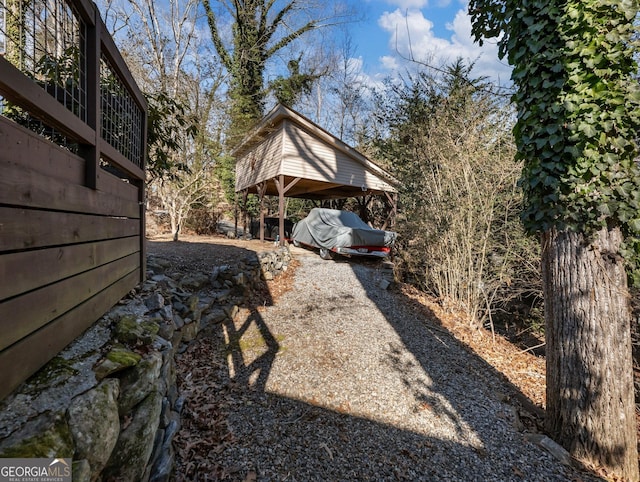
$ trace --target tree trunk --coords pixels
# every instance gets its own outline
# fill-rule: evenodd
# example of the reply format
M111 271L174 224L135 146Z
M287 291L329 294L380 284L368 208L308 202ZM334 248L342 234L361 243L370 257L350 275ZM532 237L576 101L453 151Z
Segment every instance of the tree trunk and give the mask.
M170 219L171 225L171 229L174 243L175 242L177 242L179 238L180 230L180 224L175 215L171 215Z
M622 237L620 229L604 229L598 232L590 239L579 233L549 230L542 237L542 269L545 300L547 387L546 429L553 438L570 451L573 456L586 462L603 466L613 473L626 479L635 481L639 479L630 327L631 315L624 262L619 253Z

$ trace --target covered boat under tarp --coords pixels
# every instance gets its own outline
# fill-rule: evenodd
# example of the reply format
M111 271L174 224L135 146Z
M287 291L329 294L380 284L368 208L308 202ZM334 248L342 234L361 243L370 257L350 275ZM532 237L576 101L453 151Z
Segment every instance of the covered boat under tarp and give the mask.
M340 248L391 247L397 236L395 232L375 229L366 224L362 219L352 212L339 210L320 208L315 208L310 211L309 215L294 226L292 236L294 241L319 248L324 248L336 251Z

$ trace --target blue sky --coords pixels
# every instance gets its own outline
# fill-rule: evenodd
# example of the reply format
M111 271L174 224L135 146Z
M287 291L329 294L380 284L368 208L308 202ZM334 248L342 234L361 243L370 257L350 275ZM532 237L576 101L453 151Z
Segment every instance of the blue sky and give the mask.
M476 63L474 74L488 76L493 80L502 84L509 84L510 67L503 61L499 61L497 54L497 47L494 40L488 41L482 48L473 42L471 35L471 25L467 10L467 0L360 0L362 13L365 17L365 21L354 25L350 29L354 49L362 64L362 69L365 74L375 78L385 76L406 69L408 64L402 57L408 57L413 53L414 58L436 65L454 61L458 56Z
M374 86L385 77L394 77L414 67L405 58L412 56L417 60L437 66L453 62L459 57L476 64L472 75L485 76L502 85L509 84L510 69L506 62L498 60L496 40L487 41L482 48L471 39L471 20L466 13L468 0L346 0L351 6L356 6L364 21L351 23L347 27L351 39L350 66L360 72L361 80ZM104 10L105 4L121 5L122 11L128 11L128 0L97 0ZM211 3L218 11L220 20L225 19L226 11L221 3L215 1ZM223 36L230 42L230 22L223 29ZM203 38L209 39L208 29L203 21L201 34ZM282 74L286 72L286 64L276 66L276 73ZM168 1L163 0L158 3L167 9ZM176 0L177 4L184 5L188 0ZM337 5L345 0L336 0Z

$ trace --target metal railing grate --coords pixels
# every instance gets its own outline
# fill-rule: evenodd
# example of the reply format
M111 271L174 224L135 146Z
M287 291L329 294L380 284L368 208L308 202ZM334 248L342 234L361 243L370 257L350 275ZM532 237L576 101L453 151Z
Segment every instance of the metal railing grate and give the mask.
M101 122L101 137L137 167L143 167L143 145L144 113L137 104L125 85L112 66L106 56L102 54L100 70Z
M75 154L80 154L80 147L77 142L70 138L62 132L33 116L29 112L5 99L0 94L0 115L10 119L22 126L62 147Z
M119 163L124 170L130 169L129 163L144 169L146 105L121 56L98 17L94 26L88 19L96 15L94 4L86 5L76 0L0 0L0 55L24 75L18 75L5 61L0 63L3 72L7 72L7 79L0 78L0 114L81 155L94 156L89 162L96 163L95 151L83 147L96 145L100 155L109 156L103 149L111 152L112 162ZM81 121L79 123L47 98L42 97L27 79L30 79ZM94 127L104 143L102 148L99 142L94 143ZM29 85L25 89L19 90L24 76Z
M87 121L86 50L86 26L75 9L66 0L0 0L0 54L27 76L31 78L59 102L83 121Z

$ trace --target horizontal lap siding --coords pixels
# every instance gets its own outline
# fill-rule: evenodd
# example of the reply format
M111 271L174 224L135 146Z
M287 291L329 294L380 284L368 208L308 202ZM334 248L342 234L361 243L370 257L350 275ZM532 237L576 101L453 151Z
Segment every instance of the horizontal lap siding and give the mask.
M84 169L85 161L79 157L60 147L44 141L41 137L1 116L0 117L0 160L16 167L21 166L34 166L42 175L66 181L73 184L82 184L84 180Z
M79 243L139 235L140 231L140 221L136 219L96 216L84 214L0 207L0 251L27 249Z
M285 122L283 156L283 171L285 175L313 180L360 187L364 185L369 189L394 191L391 186L366 169L364 165L349 156L343 152L333 147L303 130L291 122Z
M104 170L98 174L98 189L94 190L84 186L85 161L79 157L60 147L44 141L41 137L19 126L0 116L0 204L17 205L24 207L80 212L112 216L125 216L139 219L140 213L138 188L119 179Z
M122 185L121 192L115 193L95 190L47 175L29 166L13 164L0 158L0 204L19 205L23 207L73 211L109 216L124 216L137 219L140 215L140 209L137 197L137 188L117 180L115 182ZM108 173L100 177L107 177Z
M96 295L116 281L136 270L138 266L138 258L136 253L108 264L12 298L0 303L0 331L2 335L0 342L0 350L4 349L63 314L74 309L77 305Z
M0 246L0 379L0 400L84 331L138 283L142 276L142 214L139 188L104 171L98 172L97 189L85 187L85 160L0 117Z
M55 319L30 335L0 352L0 367L8 367L0 372L0 399L4 398L16 388L19 384L36 371L72 341L79 336L120 299L126 295L139 280L141 275L138 269L112 284L102 292L78 305L75 309Z
M0 279L10 279L11 283L4 283L0 285L0 300L6 299L84 272L94 269L135 253L139 252L140 247L139 238L135 236L89 243L54 247L31 251L16 252L3 255L0 267Z
M236 166L236 191L240 191L253 186L259 183L273 178L280 174L281 163L282 159L282 128L280 127L268 135L261 143L239 159Z

